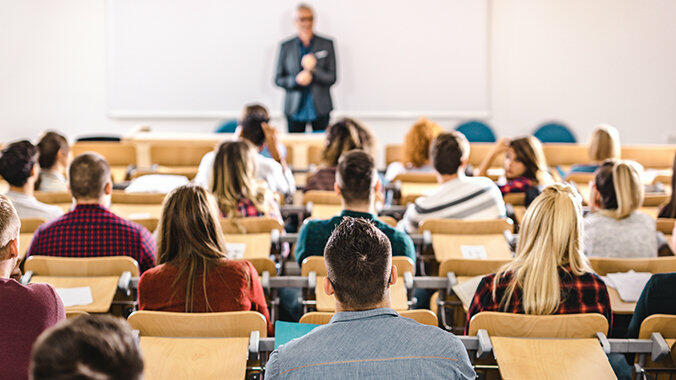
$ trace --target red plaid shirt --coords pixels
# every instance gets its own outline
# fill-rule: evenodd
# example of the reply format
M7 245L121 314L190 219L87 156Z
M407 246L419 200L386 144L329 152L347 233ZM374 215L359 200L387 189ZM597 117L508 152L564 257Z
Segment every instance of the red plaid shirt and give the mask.
M606 286L602 279L594 273L586 273L581 276L574 276L569 271L569 267L560 267L559 272L561 295L561 304L554 314L598 313L604 315L611 325L612 319L611 306ZM469 309L464 334L468 333L470 320L476 314L483 311L500 311L514 313L524 313L521 302L521 289L517 286L514 291L507 310L499 306L512 278L508 275L502 278L496 289L496 299L492 298L492 290L495 274L491 274L484 277L479 284Z
M526 177L521 176L507 181L505 185L498 186L502 194L515 193L522 193L526 192L529 188L533 186L533 181Z
M266 216L265 213L257 209L253 202L247 198L242 198L237 202L237 207L238 215L242 217L255 217ZM282 225L284 224L281 217L281 213L277 204L273 201L268 204L269 210L267 216L277 219Z
M101 205L86 204L88 205L77 205L74 210L51 222L40 226L33 237L27 256L35 255L69 257L84 257L117 256L124 255L132 257L138 262L141 273L155 265L156 244L154 238L146 228L117 216Z

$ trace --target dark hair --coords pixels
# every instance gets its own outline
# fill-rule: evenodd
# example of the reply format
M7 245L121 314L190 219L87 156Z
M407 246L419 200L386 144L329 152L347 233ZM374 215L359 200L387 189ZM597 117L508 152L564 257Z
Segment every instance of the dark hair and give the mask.
M672 170L671 195L670 200L661 207L658 218L676 218L676 175L672 174L676 172L676 155L675 153Z
M375 170L375 163L373 157L361 150L351 150L343 154L339 159L336 174L336 182L341 190L341 195L347 202L364 201L368 201L372 192L373 186L375 185L377 178Z
M509 142L509 146L514 152L516 156L516 160L520 162L525 166L526 170L523 176L539 183L539 178L538 173L543 173L548 172L547 164L540 141L533 136L526 136L514 139Z
M71 193L75 199L96 199L103 196L106 184L110 179L110 168L105 158L98 153L90 152L86 152L76 157L72 162L69 169L69 181Z
M60 151L69 152L69 147L68 142L64 136L54 131L46 131L37 144L39 151L39 164L42 169L49 169L53 167L56 162L58 153Z
M430 149L430 156L434 167L437 172L441 174L451 175L456 174L464 161L468 158L470 149L468 141L463 134L457 131L439 133L433 142Z
M130 328L122 319L104 315L99 316L83 315L73 319L69 319L44 332L35 343L31 357L30 372L31 378L36 380L45 379L140 379L143 372L143 361L137 340Z
M355 149L360 149L373 156L374 155L375 139L370 130L355 120L350 118L343 118L331 125L326 132L326 141L325 146L322 152L322 160L324 164L330 167L336 166L340 157L344 152Z
M391 266L391 245L386 235L366 219L360 218L343 217L342 222L335 228L326 245L324 252L327 270L327 276L333 286L337 300L347 307L357 310L363 310L382 301L389 282Z
M613 178L613 169L615 162L614 160L605 160L598 168L595 173L595 179L594 179L596 188L601 198L601 202L604 209L617 209L618 205Z
M0 154L0 175L11 185L17 187L23 187L31 176L31 172L38 160L38 149L32 143L27 140L21 140L10 144L3 149Z
M269 115L267 110L262 105L256 104L246 105L241 125L241 137L251 142L257 147L259 147L263 145L265 141L265 137L262 124L269 122Z

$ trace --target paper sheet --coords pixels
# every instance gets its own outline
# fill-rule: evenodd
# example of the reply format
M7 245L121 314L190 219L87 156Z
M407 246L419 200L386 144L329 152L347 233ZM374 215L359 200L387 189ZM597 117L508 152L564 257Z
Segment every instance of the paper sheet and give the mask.
M65 307L84 305L88 305L94 302L93 300L90 287L76 287L74 288L59 288L55 289L57 293L61 299Z
M606 285L613 287L617 290L621 300L625 302L637 302L644 287L652 275L652 273L636 272L632 271L621 273L608 273L605 279Z
M231 259L242 259L244 256L246 245L245 243L226 243L226 248L228 252Z
M469 308L476 292L476 290L481 280L485 276L481 275L467 280L460 284L458 284L452 287L453 292L458 296L465 308Z
M468 259L478 259L487 260L487 254L484 246L465 245L461 245L460 248L463 258Z

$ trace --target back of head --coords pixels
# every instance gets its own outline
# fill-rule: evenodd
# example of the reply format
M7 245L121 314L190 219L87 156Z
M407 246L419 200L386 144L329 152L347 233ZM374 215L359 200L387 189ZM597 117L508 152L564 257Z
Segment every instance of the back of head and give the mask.
M109 379L141 379L143 371L143 363L139 346L136 339L128 325L124 320L105 315L99 316L84 315L73 319L66 320L46 331L39 337L33 348L30 367L31 378L35 380L48 379L90 379L94 380Z
M339 159L336 174L336 183L341 191L341 195L346 203L364 203L370 200L378 178L373 157L361 150L352 150L343 154Z
M214 181L212 191L216 198L220 209L222 213L228 216L234 216L238 201L242 198L246 198L252 201L256 204L258 201L258 188L256 180L256 173L255 150L250 142L243 140L234 140L221 143L218 149L214 163Z
M86 152L76 157L69 166L69 184L71 192L74 198L78 200L95 200L101 198L105 192L106 184L111 181L110 171L110 167L104 157L97 153L91 152Z
M465 161L468 159L470 150L469 142L462 133L455 131L441 133L435 138L430 149L430 155L434 168L439 174L446 175L452 175L456 174Z
M641 169L639 164L633 161L623 160L607 160L599 167L595 173L595 186L601 199L601 207L604 213L617 219L622 219L629 216L642 205L644 196L644 187L642 182L640 173Z
M20 228L20 220L11 200L4 195L0 195L0 260L6 259L6 255L5 255L8 244L19 236Z
M526 168L524 176L538 183L537 185L546 186L555 182L549 173L547 164L542 145L538 139L533 136L524 136L510 141L510 147L515 153L516 159L522 163Z
M425 118L421 118L414 124L408 132L405 137L403 148L403 162L411 164L415 167L420 167L426 165L429 160L430 144L444 130L440 125Z
M344 152L355 149L360 149L373 156L375 155L375 139L370 130L355 120L350 118L343 118L331 125L326 132L326 144L322 153L322 160L324 164L330 167L336 166L340 157Z
M39 150L39 164L42 169L51 169L57 161L59 151L68 152L69 148L68 142L64 136L54 131L48 131L43 134L38 143L37 146Z
M599 125L594 129L589 146L589 157L592 162L602 162L608 159L619 159L621 148L620 144L619 133L615 127L608 125Z
M0 152L0 175L11 185L17 187L23 187L31 176L31 172L38 161L38 149L33 144L26 140L11 143Z
M269 123L269 115L267 109L261 105L257 104L253 104L245 107L244 114L241 123L241 137L251 142L254 146L259 147L265 143L265 135L262 126L263 123Z
M361 218L344 217L341 223L336 227L328 241L324 251L327 270L327 276L333 286L337 300L346 308L353 310L366 310L380 303L385 297L390 276L392 255L390 242L384 233L374 226L371 222Z

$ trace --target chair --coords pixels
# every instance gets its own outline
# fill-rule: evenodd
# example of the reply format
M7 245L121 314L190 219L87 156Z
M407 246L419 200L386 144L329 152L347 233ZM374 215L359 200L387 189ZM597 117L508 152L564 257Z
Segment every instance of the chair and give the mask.
M598 332L607 334L609 326L608 322L604 316L596 313L580 314L536 315L532 315L497 312L480 312L471 318L468 335L475 336L480 329L486 330L489 336L514 337L553 338L595 338Z
M594 173L589 173L575 172L569 174L565 177L565 181L568 182L578 184L582 184L586 185L590 183L592 181L594 181L595 177Z
M78 310L72 310L70 311L66 311L66 317L67 319L71 319L76 318L83 315L90 315L87 312Z
M322 256L309 256L304 259L301 266L301 275L307 277L312 272L316 273L317 276L326 276L327 272L324 257ZM414 273L414 263L409 257L403 256L392 256L392 265L396 266L400 276L403 276L407 272Z
M398 162L402 161L403 153L403 144L391 144L385 146L385 158L386 166L394 162Z
M397 224L397 220L394 218L390 216L378 216L378 220L390 226L391 227L396 228Z
M433 251L436 259L439 263L452 258L474 258L470 252L485 252L486 259L510 259L512 256L509 245L504 235L505 231L513 232L513 223L508 219L483 220L430 219L423 222L418 229L424 234L431 234Z
M673 242L673 237L672 235L676 221L676 219L668 218L658 218L656 221L656 230L662 232L665 236L670 246ZM676 253L676 247L672 247L672 251Z
M648 371L657 368L675 368L676 362L674 354L676 334L676 315L655 314L646 318L641 324L639 331L639 339L651 339L652 333L660 333L663 338L667 339L672 351L671 360L667 358L657 362L653 362L649 357L645 358L637 357L636 360L641 366ZM667 376L663 377L658 374L655 379L671 379Z
M315 165L317 166L321 164L322 160L322 152L324 148L323 146L317 146L313 145L308 147L307 151L308 159L308 165Z
M417 310L407 310L398 312L401 317L409 318L419 323L432 326L438 326L438 321L436 315L429 310L419 309ZM321 325L328 324L334 314L330 312L310 312L303 315L298 323L316 324Z
M555 122L549 122L541 125L534 131L533 135L543 143L576 143L577 141L569 127L561 123Z
M486 123L477 120L473 120L462 123L456 127L456 131L461 132L467 139L471 143L479 142L480 143L492 143L496 142L496 137L492 129Z
M32 240L34 234L37 229L41 225L47 221L41 218L31 218L29 219L21 219L21 223L19 240L19 244L20 252L19 261L23 260L26 254Z
M236 120L227 120L223 122L215 129L214 133L235 133L236 130L238 125L238 121Z
M137 153L135 145L133 143L121 141L77 141L71 148L74 157L85 152L92 151L101 154L106 160L110 166L114 183L124 182L127 178L127 168L131 165L137 165Z
M668 256L666 257L642 258L590 258L590 262L593 269L599 275L604 276L610 273L626 272L632 270L637 272L662 273L667 273L676 271L676 256Z
M302 201L304 205L312 203L312 208L311 217L319 219L327 219L340 214L342 210L341 199L339 195L333 191L317 190L311 190L304 193Z
M152 311L141 310L133 312L128 318L128 322L132 328L139 331L139 335L143 336L166 337L249 337L252 331L258 331L261 337L267 337L267 322L262 314L252 311L243 311L208 313L195 313Z
M673 164L674 158L676 154L676 147L672 144L670 145L655 145L633 146L627 146L625 145L621 147L621 155L622 159L632 160L641 164L645 169L671 169Z
M245 244L243 258L248 260L256 258L265 259L269 259L271 253L273 232L278 233L284 229L277 219L266 217L247 217L245 218L221 218L221 227L226 239L226 243Z
M161 205L165 198L166 194L162 193L127 193L123 191L114 190L111 197L113 203L118 204L144 204Z
M65 257L35 256L31 256L26 259L24 267L25 272L31 271L36 275L47 276L70 277L118 276L126 272L130 272L133 278L140 275L138 264L133 258L126 256L92 257L85 258Z
M47 192L35 191L34 194L35 197L38 201L49 204L72 204L73 200L72 195L68 192Z
M148 167L138 168L133 174L133 178L148 174L163 174L182 175L192 179L197 173L198 167L201 160L205 154L214 150L214 144L210 141L194 141L187 144L182 144L179 150L175 143L151 143L148 151L150 162L159 167Z
M162 193L127 193L115 190L112 194L112 203L111 210L120 216L131 220L156 219L160 219L162 208L162 204L166 195Z

